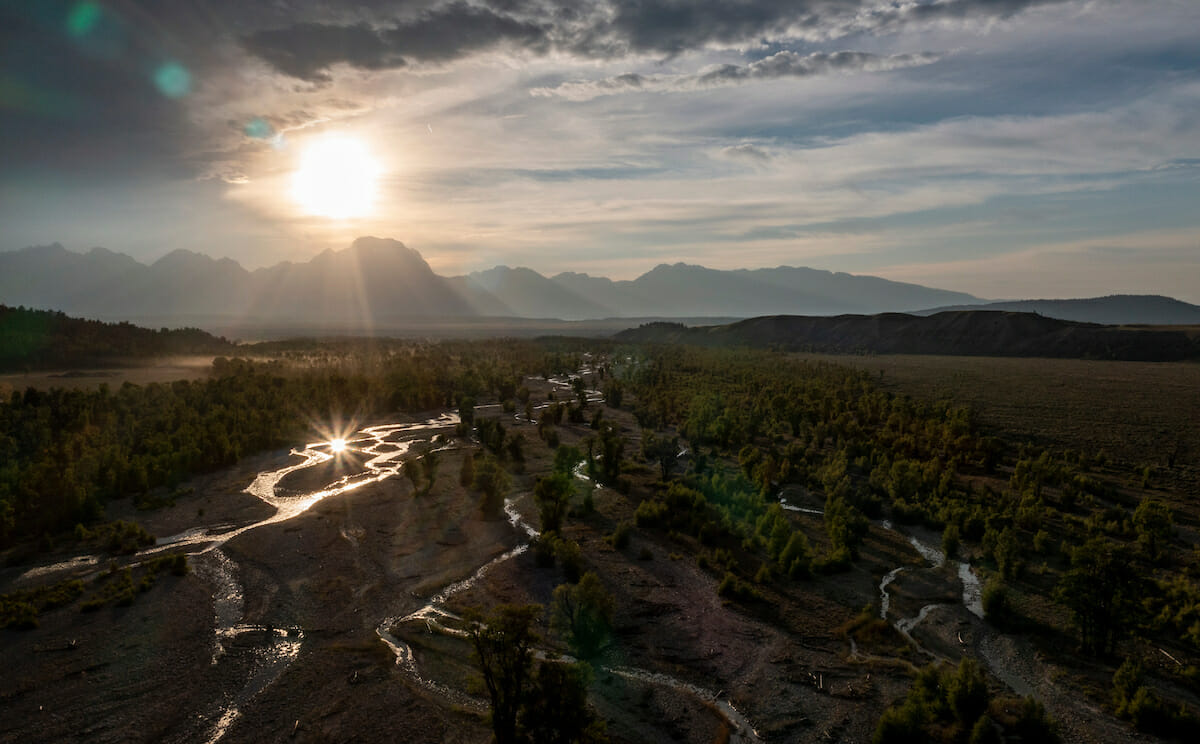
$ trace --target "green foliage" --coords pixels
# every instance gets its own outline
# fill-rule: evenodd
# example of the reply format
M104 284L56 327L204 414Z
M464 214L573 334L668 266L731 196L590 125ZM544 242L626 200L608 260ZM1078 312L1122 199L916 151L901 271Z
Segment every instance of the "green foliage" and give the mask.
M1141 598L1140 582L1127 551L1103 538L1093 537L1072 552L1071 569L1063 577L1057 589L1057 597L1070 609L1074 623L1079 632L1081 644L1086 651L1099 655L1110 654L1127 629L1136 624Z
M596 476L599 481L607 485L615 484L620 474L625 441L616 426L611 423L606 422L601 425L597 439L599 460L599 466Z
M620 408L623 401L623 385L617 380L610 378L605 384L603 390L603 394L607 405L613 408Z
M869 522L865 516L844 498L831 495L826 500L824 517L827 533L831 541L834 552L844 551L849 553L852 560L858 560L858 548L869 527Z
M0 306L0 371L10 371L72 367L116 366L128 363L130 358L187 354L225 354L234 349L233 343L195 328L152 330L135 326L127 322L110 323L72 318L60 312Z
M1057 727L1046 711L1043 705L1033 697L1027 696L1022 702L1019 714L1011 727L1012 733L1019 737L1021 742L1032 744L1057 744L1060 740L1057 731Z
M763 600L763 595L749 582L744 581L731 572L727 570L718 586L717 595L746 602Z
M985 617L988 621L1000 627L1004 627L1012 622L1014 618L1014 614L1007 586L999 579L991 579L984 587L981 598Z
M481 509L486 517L496 519L502 514L504 506L504 500L511 487L511 478L495 458L490 455L485 455L475 467L474 479L472 487L482 493L480 504Z
M1114 712L1118 716L1123 718L1129 717L1131 704L1142 685L1143 671L1142 665L1131 658L1127 658L1113 676L1111 696Z
M1164 702L1154 691L1144 684L1144 671L1141 664L1130 658L1121 665L1113 676L1111 696L1113 712L1118 716L1132 721L1138 730L1161 736L1174 738L1184 741L1194 741L1200 732L1200 720L1184 706L1173 707Z
M657 463L660 467L662 479L666 481L669 477L679 451L678 437L657 436L653 431L646 429L642 431L642 442L641 453L643 458L649 461Z
M972 729L968 740L968 744L1002 744L1002 738L997 728L995 721L988 715L983 715L976 722Z
M578 448L567 445L558 445L555 450L555 455L553 467L554 472L572 475L577 465L583 461L584 457L582 451Z
M140 549L154 545L155 537L148 532L139 524L122 520L117 520L98 525L90 530L80 524L76 525L74 535L78 541L95 545L111 554L118 555L127 555L135 553Z
M534 499L538 507L543 531L559 532L569 509L570 500L573 489L573 479L566 473L557 471L552 474L538 479L534 489Z
M520 713L520 727L531 744L598 744L607 740L604 725L587 705L587 690L592 678L591 668L585 663L570 664L547 661L538 665L529 694Z
M1010 526L1001 531L996 539L993 551L993 556L1001 576L1007 580L1017 579L1024 565L1024 549L1019 540L1016 531Z
M582 550L577 542L569 540L559 540L556 546L555 554L561 564L565 580L569 583L576 583L580 581L583 572L584 564Z
M469 615L468 635L491 702L491 723L497 744L515 744L518 740L518 716L528 697L534 645L538 639L534 626L543 609L537 605L501 605L485 618L474 612Z
M1147 558L1152 561L1157 561L1171 540L1174 522L1172 513L1169 507L1158 499L1146 499L1140 503L1134 513L1133 520L1137 533L1139 543L1142 547Z
M631 528L628 523L622 522L615 527L613 533L606 538L611 545L618 550L622 550L628 546L630 540Z
M0 595L0 628L29 629L37 627L38 623L37 617L40 613L70 604L84 592L84 583L79 580L65 580L52 585L20 591L5 595Z
M589 659L595 657L606 644L615 611L615 601L594 572L586 572L576 584L563 584L554 589L551 614L552 625L563 637L580 658Z
M397 409L426 410L459 401L463 416L470 421L474 396L487 391L490 379L514 379L519 369L536 369L545 353L529 342L447 342L440 344L389 342L330 342L317 351L285 342L255 346L254 353L283 355L288 361L253 362L240 359L216 358L210 379L141 386L126 384L117 389L28 391L13 394L0 409L0 548L69 530L79 523L89 527L103 517L105 502L128 494L148 503L150 490L174 486L190 475L227 466L250 453L312 440L311 421L351 420Z
M961 534L958 526L954 524L948 524L943 531L942 540L942 551L948 559L952 559L957 556L961 541Z
M955 673L949 680L946 686L947 698L957 720L964 729L971 729L987 709L989 697L986 682L977 662L973 658L965 657L961 661Z
M986 712L991 705L986 682L974 659L964 658L953 673L947 673L935 666L927 666L918 672L904 700L886 710L878 723L873 740L877 744L896 742L961 742L965 738L973 744L1003 741L993 719ZM1032 698L1025 698L1015 716L1004 718L1005 735L1016 735L1018 741L1050 744L1058 741L1054 726L1041 704Z

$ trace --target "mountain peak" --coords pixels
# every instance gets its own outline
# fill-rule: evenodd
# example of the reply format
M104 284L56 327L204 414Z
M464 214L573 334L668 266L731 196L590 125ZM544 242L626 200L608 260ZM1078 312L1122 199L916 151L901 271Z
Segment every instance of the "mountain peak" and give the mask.
M161 257L150 266L155 267L167 267L204 265L215 263L215 259L207 255L185 249L175 249Z

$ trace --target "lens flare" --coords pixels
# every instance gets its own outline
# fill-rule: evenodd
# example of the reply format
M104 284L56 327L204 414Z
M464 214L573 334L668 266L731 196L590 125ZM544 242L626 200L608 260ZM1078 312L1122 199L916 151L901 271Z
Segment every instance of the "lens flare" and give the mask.
M188 94L191 89L191 74L179 62L169 62L161 65L156 69L153 76L154 84L161 93L170 98L180 98Z
M271 137L275 134L273 127L267 121L261 117L255 117L248 122L244 127L244 131L247 136L256 139L267 139Z
M97 25L101 18L101 8L96 2L77 2L70 10L67 16L66 25L68 33L74 37L82 37L88 35Z
M346 441L341 438L336 438L330 441L330 448L332 452L337 453L344 451L346 448Z

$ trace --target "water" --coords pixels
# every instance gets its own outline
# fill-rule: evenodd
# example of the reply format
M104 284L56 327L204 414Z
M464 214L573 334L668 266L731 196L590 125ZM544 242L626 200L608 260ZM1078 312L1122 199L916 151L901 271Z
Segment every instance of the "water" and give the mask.
M978 577L966 562L955 561L956 573L962 585L962 605L977 618L983 618L982 593L980 582ZM914 536L906 535L893 527L889 520L882 520L880 524L883 528L906 537L914 548L931 567L936 568L946 565L947 558L944 552ZM916 616L909 618L898 618L893 626L921 650L925 651L911 636L912 630L925 619L932 610L945 605L941 603L931 603L922 607ZM890 608L890 595L887 588L906 567L901 565L885 574L879 584L880 600L880 618L887 619Z

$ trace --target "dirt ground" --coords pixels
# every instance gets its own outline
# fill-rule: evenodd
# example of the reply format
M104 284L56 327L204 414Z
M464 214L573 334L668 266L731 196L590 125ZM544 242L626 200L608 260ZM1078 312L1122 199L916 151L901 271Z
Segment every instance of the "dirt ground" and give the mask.
M483 519L476 494L457 484L462 457L479 445L461 443L443 453L436 487L418 497L405 477L396 477L327 498L300 516L243 533L218 549L245 595L235 619L254 630L220 642L213 635L223 609L215 554L193 557L191 574L161 578L129 606L81 612L77 604L46 613L36 630L0 632L0 741L210 742L223 711L236 707L221 742L488 742L487 719L469 700L480 696L465 642L408 625L397 631L411 645L419 672L456 692L450 700L406 674L376 633L381 626L424 605L430 596L527 539L506 521ZM719 705L729 701L752 723L760 739L771 742L868 742L881 712L907 691L911 668L935 657L955 662L963 652L993 657L1013 672L1010 684L1034 687L1055 716L1072 721L1063 731L1068 741L1123 741L1125 728L1100 711L1073 712L1075 695L1057 689L1026 643L1004 639L957 603L962 588L951 570L928 568L903 536L874 525L851 572L802 582L779 581L764 587L766 600L746 607L718 597L716 577L698 567L694 542L635 528L629 545L619 551L603 540L618 523L632 521L638 498L599 488L593 515L569 518L563 535L580 543L586 564L615 596L618 608L612 641L597 661L591 700L614 742L722 742L735 736ZM193 493L156 512L125 512L160 536L199 526L251 524L270 515L272 508L242 491L258 473L294 462L286 452L274 452L193 482ZM513 602L549 603L562 569L538 567L530 551L494 566L477 584L450 599L451 610ZM909 618L930 602L944 603L912 631L919 648L887 626L873 636L846 634L862 613L878 615L880 577L901 564L910 567L890 586L894 614ZM491 407L483 415L503 415L507 428L525 433L526 473L514 476L513 503L529 523L538 526L531 494L536 474L549 471L552 454L533 427ZM281 489L312 490L354 469L349 460L297 472L280 482ZM0 594L44 581L15 566L0 573ZM817 546L824 540L821 516L792 514ZM284 634L301 640L291 663L272 663ZM53 574L93 580L108 568L104 561ZM633 441L639 435L629 412L605 410ZM583 424L559 427L563 443L577 443L591 431ZM563 650L545 620L540 628L548 654ZM547 387L532 385L536 399Z

